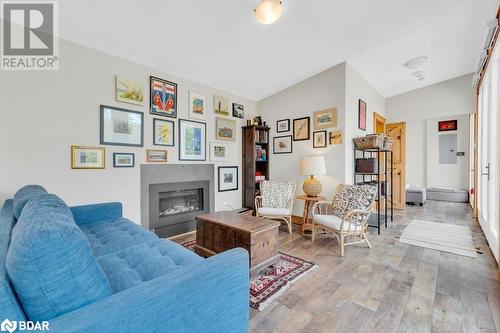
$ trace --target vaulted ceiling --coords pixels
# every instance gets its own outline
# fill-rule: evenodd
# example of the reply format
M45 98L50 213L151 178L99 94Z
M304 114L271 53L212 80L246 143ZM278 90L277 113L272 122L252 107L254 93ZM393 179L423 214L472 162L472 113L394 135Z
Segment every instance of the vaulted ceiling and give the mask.
M284 14L278 22L268 26L257 23L253 15L253 9L260 0L71 0L60 0L60 34L63 38L239 95L255 100L259 100L344 61L350 62L383 96L388 97L468 73L473 72L486 35L486 22L495 17L498 0L284 0ZM420 82L402 64L409 59L421 55L429 56L429 60L423 67L426 79Z

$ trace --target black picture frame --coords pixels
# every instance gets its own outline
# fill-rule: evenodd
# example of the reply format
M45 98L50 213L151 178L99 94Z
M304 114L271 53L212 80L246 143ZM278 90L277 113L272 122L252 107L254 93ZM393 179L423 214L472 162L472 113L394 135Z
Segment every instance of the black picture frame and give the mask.
M177 83L156 77L154 76L150 76L149 85L149 112L154 115L176 119L177 118L178 108L177 109L178 103L177 105L178 99L178 87ZM165 113L159 112L153 110L153 91L152 84L153 86L153 81L158 81L162 83L172 85L174 88L174 103L173 109L174 107L174 113L175 114L171 115Z
M366 131L367 125L367 103L360 99L358 101L358 129L365 131Z
M277 120L276 125L276 132L278 133L289 132L290 130L290 119L280 119L282 120ZM286 122L287 124L287 129L285 130L279 130L279 123L281 123L282 122Z
M300 117L302 118L297 118L293 119L293 141L303 141L310 140L310 122L310 117ZM302 120L307 120L307 138L298 139L297 140L295 136L296 122L297 122Z
M144 147L144 113L139 111L135 111L121 108L105 105L100 105L100 144L103 145L124 146L137 147ZM105 141L104 136L104 114L107 109L115 111L122 112L131 113L140 115L141 121L141 125L140 144L134 144L119 142Z
M320 130L322 131L317 131L313 132L313 148L326 148L327 146L327 131L325 130ZM323 134L325 139L324 141L324 145L318 145L320 146L315 145L315 136L319 134Z
M178 160L181 161L205 161L207 160L206 147L207 138L206 123L201 121L197 121L178 118L179 124L178 132L179 138L179 153ZM202 124L204 127L204 139L205 139L203 144L204 154L204 159L191 159L181 158L182 154L181 152L182 146L182 127L181 122L186 122Z
M133 153L124 153L114 152L113 155L113 167L116 168L131 168L135 167L135 154ZM118 156L119 155L127 155L132 157L132 165L118 165L116 162L116 156Z
M244 117L244 105L237 103L232 103L232 113L233 117L241 119L245 118ZM240 113L241 111L241 115Z
M156 146L163 146L174 147L175 145L175 121L164 119L153 118L153 145ZM167 122L172 123L172 131L173 129L172 138L172 144L161 144L155 143L156 139L156 122L158 121L163 122Z
M438 132L455 131L459 130L458 129L458 122L455 118L455 120L451 120L439 121L438 124Z
M239 186L239 173L238 166L219 166L218 169L218 192L223 192L234 191L238 190ZM235 169L236 171L236 186L235 188L225 189L221 189L221 180L220 173L222 169Z
M293 153L293 140L292 135L287 135L283 136L277 136L273 138L273 154L288 154ZM276 152L276 139L280 139L281 138L290 138L290 150L285 152Z

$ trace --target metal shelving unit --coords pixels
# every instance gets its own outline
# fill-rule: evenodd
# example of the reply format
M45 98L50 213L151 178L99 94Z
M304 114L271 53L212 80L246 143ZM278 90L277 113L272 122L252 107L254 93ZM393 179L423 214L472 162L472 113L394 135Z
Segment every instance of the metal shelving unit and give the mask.
M378 228L378 234L380 234L381 218L381 207L380 203L384 201L384 215L383 215L385 227L387 228L388 214L388 206L390 203L390 220L393 221L393 154L391 150L385 150L378 148L365 148L367 149L354 148L354 184L360 184L370 182L377 186L377 212L376 216L372 215L368 222L368 226ZM356 158L376 158L377 162L377 167L378 173L368 173L356 172ZM385 193L383 196L381 191L383 182L385 182ZM381 156L383 156L384 169L381 171Z

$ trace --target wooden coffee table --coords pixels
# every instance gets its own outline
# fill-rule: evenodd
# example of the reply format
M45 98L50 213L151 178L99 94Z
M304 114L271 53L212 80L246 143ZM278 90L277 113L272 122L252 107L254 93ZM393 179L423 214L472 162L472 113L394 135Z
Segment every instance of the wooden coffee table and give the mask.
M276 265L280 261L279 248L279 239L278 230L281 222L262 218L225 211L200 215L196 217L197 224L195 252L200 255L208 257L227 250L239 247L246 249L249 253L250 261L250 274L255 275L262 270L270 266Z

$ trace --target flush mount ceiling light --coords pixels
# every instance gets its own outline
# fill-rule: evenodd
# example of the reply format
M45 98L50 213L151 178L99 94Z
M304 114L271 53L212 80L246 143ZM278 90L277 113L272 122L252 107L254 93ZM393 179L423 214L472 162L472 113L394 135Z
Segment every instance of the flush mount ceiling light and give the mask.
M283 9L282 1L278 0L262 0L256 7L254 10L255 15L258 22L264 24L271 24L277 21L281 17Z
M403 67L411 70L419 68L425 64L429 58L426 56L420 56L410 60L403 64Z

